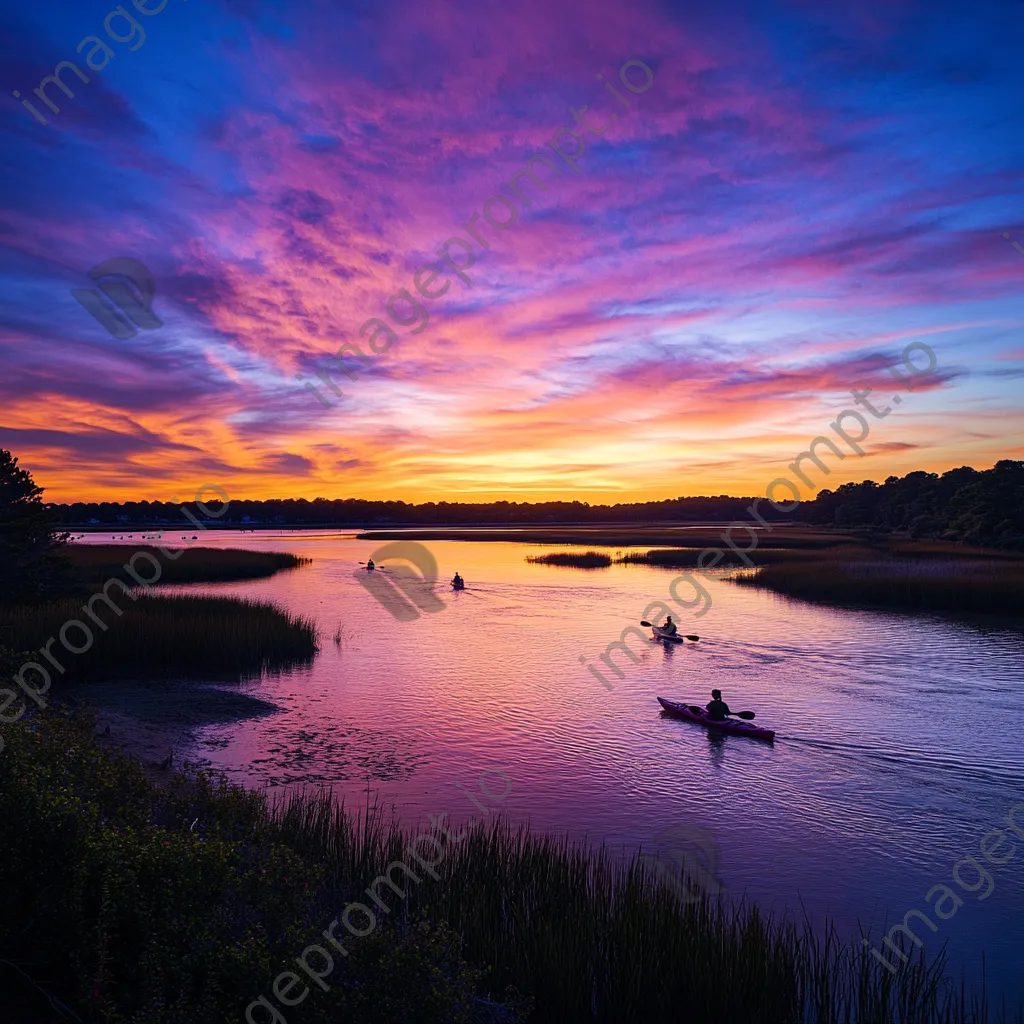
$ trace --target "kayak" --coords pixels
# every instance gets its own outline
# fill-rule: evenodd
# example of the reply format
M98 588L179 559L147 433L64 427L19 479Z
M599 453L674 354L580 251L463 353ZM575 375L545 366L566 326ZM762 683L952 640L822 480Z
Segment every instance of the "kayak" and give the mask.
M665 712L674 717L682 718L701 725L710 730L770 741L775 739L775 731L756 726L744 720L732 719L721 721L714 721L709 718L705 709L698 706L684 704L657 697Z
M665 633L660 627L652 626L653 639L656 641L661 641L677 643L684 643L684 636L677 634L671 634Z
M465 583L460 584L452 583L452 590L460 591L465 589Z

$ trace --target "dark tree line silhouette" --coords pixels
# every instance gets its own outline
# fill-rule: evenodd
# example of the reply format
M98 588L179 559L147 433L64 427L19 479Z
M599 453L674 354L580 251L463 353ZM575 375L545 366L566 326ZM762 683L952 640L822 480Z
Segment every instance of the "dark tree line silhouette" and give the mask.
M1024 461L1003 460L987 471L963 467L940 474L918 471L880 483L868 480L821 491L814 500L804 501L792 515L784 515L762 500L758 509L767 521L797 520L838 529L902 534L915 538L935 538L1007 549L1024 549ZM357 499L295 499L231 500L227 512L214 522L235 527L268 525L357 527L422 526L580 525L749 520L747 509L753 497L716 496L683 497L659 501L597 505L577 501L476 503L380 501ZM178 503L140 501L136 502L89 502L50 506L64 528L92 525L144 528L168 525L189 529ZM188 507L197 517L201 514L189 503ZM211 501L212 513L220 507Z
M1024 461L1001 460L991 469L979 471L969 467L953 469L941 475L919 471L900 477L890 476L882 485L872 481L844 484L834 491L822 490L814 501L802 507L804 518L815 524L845 529L864 529L885 533L899 533L915 538L932 538L1013 550L1024 550Z
M214 521L213 525L278 524L316 526L491 525L546 525L675 522L717 522L745 517L747 507L753 499L723 495L715 497L689 497L639 503L594 506L580 501L464 503L446 502L409 503L402 501L378 501L358 499L297 499L231 500L226 514ZM166 523L188 527L178 503L140 501L120 503L78 503L54 506L66 526L90 524L148 526ZM768 519L783 520L792 518L775 512L762 502L762 510ZM219 502L210 501L211 512L219 512ZM190 503L186 503L193 515L201 515Z

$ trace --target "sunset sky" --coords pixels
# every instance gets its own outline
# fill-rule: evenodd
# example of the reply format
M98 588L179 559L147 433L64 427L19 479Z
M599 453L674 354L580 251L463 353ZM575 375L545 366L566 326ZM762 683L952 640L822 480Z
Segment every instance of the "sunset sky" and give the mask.
M1024 8L1018 1L959 5L913 2L539 2L180 0L123 0L138 29L107 0L60 0L16 5L4 1L0 165L0 446L12 449L53 500L187 498L208 481L239 497L629 501L697 494L759 494L867 386L888 402L904 345L919 340L936 351L938 371L871 430L864 457L847 457L821 485L1024 457L1024 253L1024 122ZM154 276L157 326L114 338L70 292L95 287L88 270L115 256L138 259ZM328 409L304 385L346 340L371 354L359 327L374 317L390 323L398 340L349 378L332 370L340 399L319 381ZM392 300L454 235L474 245L468 283L443 266L421 330L406 301ZM586 147L576 173L546 144L575 118ZM87 84L70 68L45 90L58 114L33 92L61 61L75 61ZM530 165L546 192L521 175L518 198L508 183L535 153L546 157Z

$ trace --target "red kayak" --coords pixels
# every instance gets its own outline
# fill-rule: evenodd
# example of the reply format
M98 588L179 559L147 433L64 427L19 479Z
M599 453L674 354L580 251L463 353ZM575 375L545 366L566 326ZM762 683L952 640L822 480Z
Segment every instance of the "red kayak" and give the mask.
M743 720L729 719L722 721L714 721L709 718L705 709L698 706L684 704L657 697L659 702L667 713L673 716L697 723L711 730L769 741L774 741L775 731L755 726Z

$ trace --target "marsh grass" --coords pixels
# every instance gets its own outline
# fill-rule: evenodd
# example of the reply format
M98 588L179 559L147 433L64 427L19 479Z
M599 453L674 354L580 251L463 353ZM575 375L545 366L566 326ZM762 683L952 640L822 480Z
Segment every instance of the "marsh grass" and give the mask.
M34 606L0 607L0 636L18 648L40 650L71 619L86 624L93 636L93 644L81 654L68 653L58 641L49 650L65 669L63 676L50 666L51 675L66 682L175 676L244 679L312 660L319 646L315 623L262 602L231 597L138 595L136 600L111 587L111 596L122 616L98 601L92 608L106 628L105 632L85 613L81 600L67 599ZM87 636L75 625L65 635L77 649L86 646ZM36 659L47 666L44 656Z
M700 1024L740 1021L751 1024L985 1024L1024 1020L1021 1011L992 1016L983 993L954 986L947 980L945 956L910 963L894 978L858 943L843 943L830 923L819 934L805 922L769 919L750 903L730 904L707 895L683 904L675 889L653 874L639 857L623 862L602 849L533 834L526 828L500 823L468 829L464 839L445 843L446 857L434 868L439 877L405 885L404 901L384 890L390 909L385 927L399 927L419 915L446 923L461 939L461 950L469 963L485 969L489 990L520 993L533 1007L530 1021L684 1021ZM269 812L269 828L283 841L324 867L330 906L366 900L363 890L389 864L403 859L404 836L373 807L355 821L321 792L295 794Z
M612 563L612 559L609 555L594 551L588 551L583 553L562 552L546 554L537 556L527 556L526 561L532 563L568 567L584 568L588 569L609 567Z
M266 552L232 548L193 547L178 549L182 553L175 559L168 558L156 547L149 545L71 544L64 549L78 578L86 586L100 586L113 575L130 582L130 577L125 574L124 566L136 552L146 552L162 567L158 583L176 584L235 581L269 577L277 572L310 563L310 559L282 552ZM139 572L147 576L153 571L144 559ZM173 542L169 540L165 548L175 554Z
M944 958L907 964L894 978L857 943L843 943L828 925L819 935L805 922L767 918L753 904L701 896L688 903L641 859L614 858L605 849L538 835L502 821L437 838L446 854L430 853L436 880L405 853L410 835L374 805L351 815L324 791L299 792L277 800L202 776L179 775L167 788L155 788L131 762L98 749L90 717L43 710L8 736L10 749L0 761L0 810L7 825L0 835L0 961L24 963L26 975L89 1019L183 1024L244 1018L245 1007L311 943L323 943L322 933L350 901L371 904L365 890L389 865L404 859L417 877L395 873L401 891L379 886L375 929L362 937L339 931L349 954L336 960L328 992L312 991L300 1019L316 1024L358 1019L372 1024L482 1022L678 1022L697 1024L995 1024L1024 1020L1019 1009L993 1013L983 994L947 982Z

